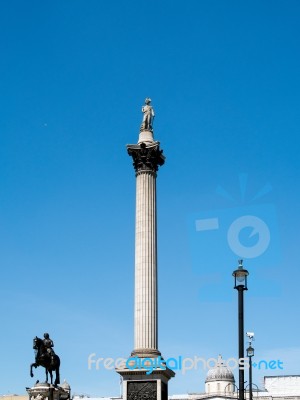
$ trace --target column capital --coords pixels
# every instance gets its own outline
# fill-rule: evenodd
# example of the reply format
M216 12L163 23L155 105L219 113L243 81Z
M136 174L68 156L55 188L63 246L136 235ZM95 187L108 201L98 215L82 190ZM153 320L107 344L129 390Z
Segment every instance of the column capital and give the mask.
M132 157L133 161L133 165L137 174L139 173L148 172L156 173L158 171L158 167L163 165L165 161L165 157L163 154L163 150L160 149L160 143L155 141L152 145L147 145L143 142L139 144L127 145L128 154Z

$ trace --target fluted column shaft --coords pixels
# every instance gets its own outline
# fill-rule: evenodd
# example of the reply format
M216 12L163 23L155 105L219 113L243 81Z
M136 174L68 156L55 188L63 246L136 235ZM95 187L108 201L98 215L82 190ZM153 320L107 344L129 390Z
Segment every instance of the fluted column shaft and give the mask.
M134 349L138 352L143 349L157 350L157 252L156 208L156 173L151 171L142 171L137 173L136 182L136 222L135 245L135 331Z

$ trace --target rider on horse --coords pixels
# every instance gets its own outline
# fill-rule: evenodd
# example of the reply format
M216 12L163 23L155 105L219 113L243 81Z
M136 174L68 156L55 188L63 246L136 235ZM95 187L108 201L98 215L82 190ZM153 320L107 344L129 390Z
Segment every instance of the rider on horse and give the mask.
M54 359L55 353L53 349L54 345L53 341L50 338L48 333L44 333L44 337L43 341L46 351L45 355L50 356L51 360L52 365L54 361Z

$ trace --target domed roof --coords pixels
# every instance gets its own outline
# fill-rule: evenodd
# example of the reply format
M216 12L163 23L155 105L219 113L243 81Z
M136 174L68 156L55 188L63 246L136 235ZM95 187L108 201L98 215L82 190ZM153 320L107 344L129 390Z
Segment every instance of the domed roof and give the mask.
M205 382L220 381L224 381L235 382L233 372L225 365L221 355L219 355L216 365L208 371L207 376Z

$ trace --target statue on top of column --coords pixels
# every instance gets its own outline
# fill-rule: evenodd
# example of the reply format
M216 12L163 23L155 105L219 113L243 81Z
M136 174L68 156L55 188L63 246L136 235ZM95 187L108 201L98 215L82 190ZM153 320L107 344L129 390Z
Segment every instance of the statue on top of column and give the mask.
M140 130L147 130L152 132L153 131L153 127L152 127L155 114L154 115L154 110L152 106L150 105L151 101L150 97L145 99L145 104L142 108L143 116L142 124Z

